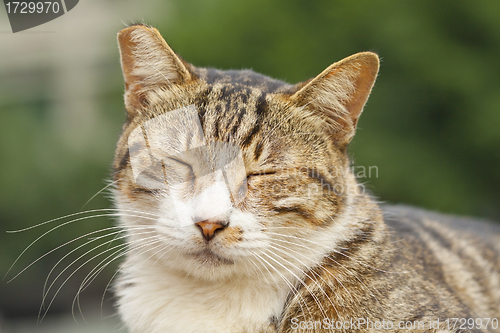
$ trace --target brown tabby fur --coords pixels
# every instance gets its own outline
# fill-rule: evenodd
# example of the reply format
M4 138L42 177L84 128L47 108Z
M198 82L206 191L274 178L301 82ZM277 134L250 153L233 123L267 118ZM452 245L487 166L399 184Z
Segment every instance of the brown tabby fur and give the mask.
M302 281L294 281L297 292L291 290L279 316L270 318L268 327L262 327L261 332L328 332L323 328L294 328L292 318L301 321L322 321L325 317L337 321L365 318L372 321L425 322L426 326L409 332L435 332L428 324L440 318L442 331L448 331L443 321L449 318L500 318L500 226L470 219L441 215L409 207L380 205L367 194L357 192L355 179L350 171L346 148L354 133L357 121L370 92L378 70L378 56L368 52L357 54L329 67L314 79L295 85L290 85L247 70L227 71L194 67L177 56L164 41L156 29L141 25L135 25L120 31L119 38L126 89L125 98L128 118L117 146L114 164L117 196L144 209L154 209L154 192L138 187L132 180L127 139L132 130L149 119L169 111L192 104L196 105L207 141L232 142L241 148L249 177L248 188L254 195L240 204L237 208L265 217L280 218L282 225L318 231L337 223L336 217L349 212L349 223L342 238L320 262L303 270ZM311 189L306 200L296 200L294 204L276 205L282 198L299 197L305 188ZM227 241L238 242L240 230L229 227L220 234L227 234ZM339 332L385 331L363 327L357 329L335 329ZM455 327L456 332L494 332L494 328L461 330ZM260 177L251 176L266 173L271 170L287 170ZM313 240L305 240L303 244L313 246ZM387 331L404 331L396 328Z

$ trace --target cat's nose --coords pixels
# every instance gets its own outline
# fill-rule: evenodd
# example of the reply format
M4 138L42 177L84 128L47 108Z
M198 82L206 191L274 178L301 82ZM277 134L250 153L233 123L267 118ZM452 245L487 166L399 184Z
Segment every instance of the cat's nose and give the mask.
M226 228L229 223L224 221L219 221L206 220L195 223L195 224L200 230L204 238L208 241L209 241L214 237L216 232Z

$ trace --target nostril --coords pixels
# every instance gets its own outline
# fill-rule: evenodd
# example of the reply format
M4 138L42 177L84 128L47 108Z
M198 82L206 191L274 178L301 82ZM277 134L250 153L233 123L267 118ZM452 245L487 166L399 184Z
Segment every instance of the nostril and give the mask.
M200 230L204 238L208 241L209 241L214 237L216 232L221 230L227 227L228 223L227 222L217 221L213 221L206 220L195 223L195 224Z

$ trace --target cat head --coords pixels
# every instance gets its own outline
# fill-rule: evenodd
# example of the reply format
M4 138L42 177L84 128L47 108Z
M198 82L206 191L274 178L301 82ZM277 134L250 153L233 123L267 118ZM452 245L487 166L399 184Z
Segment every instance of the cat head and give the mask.
M128 116L117 146L114 164L116 187L114 196L122 217L121 221L128 233L128 242L132 253L153 258L170 269L205 279L218 279L237 274L274 273L278 274L306 266L318 259L346 232L350 206L357 192L354 178L349 172L346 148L354 134L357 122L374 83L379 65L377 54L367 52L356 54L330 66L313 79L293 86L247 70L227 71L194 67L175 54L156 29L142 25L133 25L119 32L118 39L125 82L125 103Z

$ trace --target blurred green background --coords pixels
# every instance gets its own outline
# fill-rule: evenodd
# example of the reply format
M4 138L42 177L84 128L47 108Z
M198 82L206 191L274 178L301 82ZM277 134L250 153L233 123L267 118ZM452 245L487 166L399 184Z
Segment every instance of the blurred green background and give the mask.
M122 98L123 87L115 36L125 23L144 22L157 26L172 48L194 65L230 69L248 68L293 83L313 77L332 63L359 51L376 51L382 58L380 75L362 116L350 152L356 165L378 167L378 176L361 179L380 200L414 205L444 212L480 216L500 221L500 0L418 0L400 1L264 0L246 1L214 0L125 1L111 0L86 0L60 19L24 33L11 34L5 13L1 13L0 56L0 273L4 273L28 244L50 228L45 226L22 233L7 234L5 230L16 230L81 210L85 203L105 185L110 176L114 145L125 117ZM0 284L0 311L7 322L20 316L36 316L45 279L50 269L68 250L63 249L44 258L12 282ZM112 225L112 218L98 218L73 223L49 234L29 249L8 277L12 277L42 254L78 236ZM56 314L71 310L71 303L82 280L99 260L79 270L57 297L49 314ZM84 294L88 309L95 308L116 266L102 273ZM101 193L83 209L109 208L112 204Z

